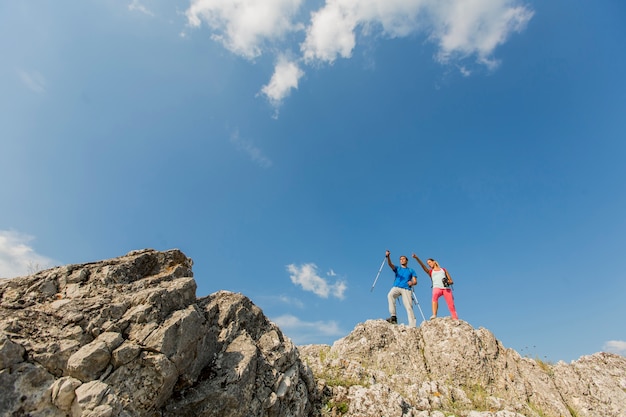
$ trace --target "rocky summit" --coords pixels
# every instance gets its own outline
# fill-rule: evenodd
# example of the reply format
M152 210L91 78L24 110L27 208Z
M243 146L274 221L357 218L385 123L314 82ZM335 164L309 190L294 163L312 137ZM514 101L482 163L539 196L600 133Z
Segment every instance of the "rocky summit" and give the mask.
M346 416L425 417L468 416L473 417L626 417L626 358L614 354L600 353L583 357L569 365L562 362L551 364L535 359L521 357L515 350L505 348L487 329L474 329L468 323L447 318L441 318L424 322L418 329L389 324L382 320L370 321L360 324L347 336L331 345L309 345L299 347L300 354L316 375L318 385L323 392L327 411L343 412Z
M467 323L446 318L431 320L414 329L376 319L359 324L350 334L331 345L311 345L296 347L245 295L222 291L197 299L191 260L178 250L163 251L141 250L111 260L53 268L27 277L0 280L0 416L253 416L463 417L626 417L626 357L601 352L572 362L552 364L525 357L505 347L486 329L475 329Z

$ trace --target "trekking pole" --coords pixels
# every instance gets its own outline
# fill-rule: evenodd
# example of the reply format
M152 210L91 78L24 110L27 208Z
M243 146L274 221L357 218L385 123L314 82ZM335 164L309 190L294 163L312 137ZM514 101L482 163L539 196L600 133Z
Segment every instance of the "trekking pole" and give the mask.
M426 321L425 317L422 311L421 307L417 298L414 292L414 290L415 289L411 288L412 296L414 300L417 305L421 315L423 319L423 321Z
M370 292L372 292L382 270L386 259L386 256L385 256L377 274L373 284L371 288Z

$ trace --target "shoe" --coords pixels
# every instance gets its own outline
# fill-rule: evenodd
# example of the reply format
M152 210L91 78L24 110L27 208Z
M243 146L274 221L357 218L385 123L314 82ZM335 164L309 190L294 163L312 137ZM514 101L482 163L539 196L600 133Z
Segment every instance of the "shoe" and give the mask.
M431 320L436 318L436 315L432 315L430 318Z
M387 317L386 321L392 324L397 324L397 318L396 316L392 316L388 318Z

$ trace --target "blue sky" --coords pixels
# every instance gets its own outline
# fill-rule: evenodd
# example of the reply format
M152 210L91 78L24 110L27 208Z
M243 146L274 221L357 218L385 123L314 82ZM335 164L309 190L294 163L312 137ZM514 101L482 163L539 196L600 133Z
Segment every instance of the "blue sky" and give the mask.
M246 294L297 343L330 343L348 334L358 322L388 317L386 297L394 276L385 266L373 292L371 288L387 248L395 262L401 254L436 258L454 277L458 316L475 327L487 327L505 345L526 356L569 361L601 350L626 354L626 255L626 82L626 4L620 1L593 2L490 0L309 1L291 0L94 1L79 3L25 0L0 3L0 166L2 203L0 207L0 277L23 275L35 268L112 258L140 248L179 249L193 259L199 297L224 289ZM430 288L428 276L411 260L420 280L416 293L426 317L430 315ZM406 323L405 311L399 306L399 321ZM443 302L439 312L449 315Z

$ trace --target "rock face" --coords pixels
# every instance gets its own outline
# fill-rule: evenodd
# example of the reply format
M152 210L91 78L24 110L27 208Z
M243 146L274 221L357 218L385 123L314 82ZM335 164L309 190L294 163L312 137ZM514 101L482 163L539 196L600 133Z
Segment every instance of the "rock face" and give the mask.
M376 320L360 324L347 336L331 345L310 345L297 348L246 296L222 291L197 300L190 259L177 250L163 252L144 250L106 261L55 268L26 277L0 281L0 416L134 417L139 416L325 417L329 416L368 417L626 417L626 357L602 353L584 357L572 363L545 364L505 348L488 330L472 328L468 323L442 318L423 323L418 329Z
M538 360L522 357L512 349L507 349L487 330L473 328L467 323L446 318L440 318L423 323L419 328L391 325L382 320L370 321L357 325L352 333L331 345L309 345L299 347L301 357L311 366L325 395L326 412L347 416L426 417L462 416L473 417L626 417L626 358L617 355L601 353L583 357L571 364L559 363L552 365Z
M300 361L297 349L251 300L239 294L221 292L196 300L191 260L178 250L163 252L142 250L108 261L55 268L30 276L0 281L0 416L296 416L315 415L314 406L319 400L311 371Z

